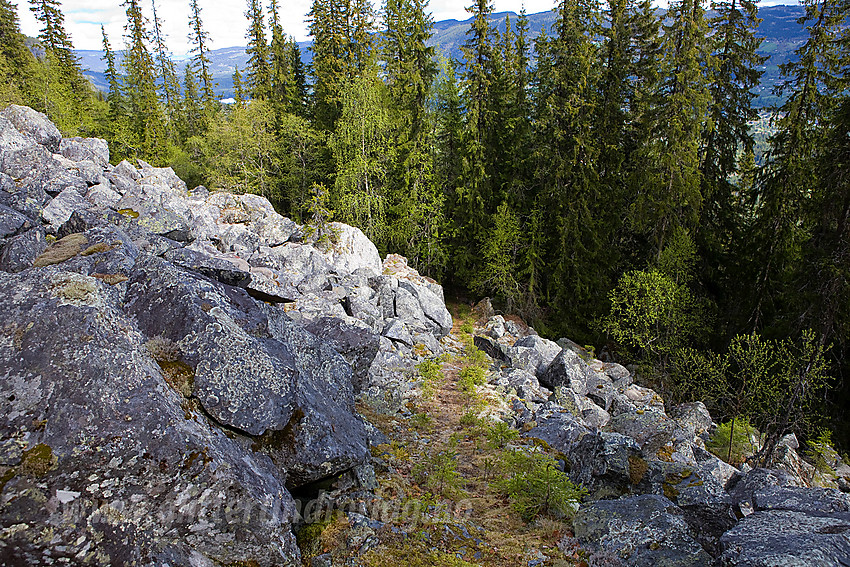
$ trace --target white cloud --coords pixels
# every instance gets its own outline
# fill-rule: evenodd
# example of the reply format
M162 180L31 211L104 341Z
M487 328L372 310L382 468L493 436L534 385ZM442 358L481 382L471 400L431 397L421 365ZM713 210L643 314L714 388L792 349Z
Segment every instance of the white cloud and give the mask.
M76 48L97 50L101 48L100 24L103 24L114 48L119 49L123 47L123 36L126 19L125 10L118 0L65 0L62 5L66 27ZM220 48L246 45L245 35L248 22L244 15L247 5L245 0L199 0L204 25L212 40L211 48ZM178 57L186 54L190 48L188 41L189 0L157 0L157 12L163 23L169 49ZM281 0L281 18L285 33L293 36L300 41L307 39L307 25L305 21L313 0ZM435 21L450 19L465 20L470 17L463 7L473 0L432 0L429 6ZM518 12L524 4L529 14L551 10L555 4L555 0L498 0L494 2L495 12L510 11ZM18 12L22 31L27 35L36 36L40 28L25 0L19 0ZM151 0L141 0L145 13L151 17ZM792 2L794 0L763 0L762 5L769 5Z

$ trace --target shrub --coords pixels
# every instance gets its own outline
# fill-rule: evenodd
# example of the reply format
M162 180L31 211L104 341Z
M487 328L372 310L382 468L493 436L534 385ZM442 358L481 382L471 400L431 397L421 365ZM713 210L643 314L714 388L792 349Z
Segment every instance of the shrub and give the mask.
M460 370L458 381L458 386L460 390L468 395L475 395L477 387L482 386L486 383L484 371L481 367L475 366L468 366Z
M752 440L760 438L760 432L749 423L746 418L741 417L720 424L705 447L720 458L734 465L743 463L746 458L754 454L758 449L758 444ZM732 438L730 451L730 433Z
M472 334L474 331L474 327L472 322L468 321L465 321L460 327L460 331L463 333Z
M540 514L555 513L572 516L577 508L579 500L587 493L583 488L572 483L566 474L558 470L556 461L549 456L539 452L531 452L516 450L504 452L502 463L504 477L492 484L494 489L511 500L513 508L526 522L530 522Z
M464 480L462 475L457 469L457 452L453 450L446 450L425 458L421 463L416 465L412 471L418 483L445 497L453 497L460 493Z
M499 421L489 429L486 433L488 444L492 449L502 449L510 442L518 438L519 432L504 422Z

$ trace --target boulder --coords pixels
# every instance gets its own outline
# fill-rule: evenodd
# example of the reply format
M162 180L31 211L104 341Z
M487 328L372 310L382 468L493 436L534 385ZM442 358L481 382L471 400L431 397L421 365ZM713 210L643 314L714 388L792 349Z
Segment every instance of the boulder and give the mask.
M412 282L407 280L400 280L398 286L400 290L405 290L411 293L419 303L425 318L423 321L426 328L433 332L436 336L441 337L447 335L452 329L453 323L451 315L445 305L441 288L439 289L439 293L434 290L435 286L419 283Z
M592 433L592 430L587 427L573 414L565 410L553 412L547 416L536 420L537 425L524 434L526 437L543 440L553 449L569 456L583 437Z
M26 216L11 208L4 205L0 204L0 240L12 237L28 229L33 227L34 223Z
M800 481L785 471L760 468L756 468L746 472L742 472L733 476L728 482L726 488L730 495L739 517L745 516L753 512L754 506L753 501L755 493L761 489L771 486L788 487L802 486Z
M127 192L114 207L132 223L137 225L146 231L182 243L191 242L194 237L186 218L146 197L140 190L139 192Z
M479 349L493 359L506 363L510 361L508 347L505 346L489 337L479 335L475 335L473 340L475 347Z
M193 271L227 285L246 288L252 280L250 269L246 262L241 263L232 258L217 254L207 254L200 251L187 248L176 248L167 252L163 257L170 262L185 269Z
M162 260L148 257L139 262L128 283L128 309L148 336L161 336L178 344L185 353L185 361L194 371L193 395L210 417L223 426L257 439L260 446L288 472L287 486L299 486L347 469L363 460L366 451L364 425L353 415L353 394L350 365L328 345L290 321L281 309L270 306L262 307L243 290L222 285L179 270Z
M43 220L51 227L48 228L54 232L63 224L70 219L71 215L76 211L85 210L92 205L74 188L70 188L63 191L46 205L41 214Z
M103 168L109 165L109 149L106 140L95 138L87 138L73 137L71 138L64 138L60 141L59 148L59 152L65 157L75 162L89 161L98 167Z
M582 436L578 443L568 454L571 463L570 476L573 481L580 483L589 491L591 498L616 497L630 492L633 486L640 482L647 469L647 465L641 454L639 446L634 439L618 433L601 432L596 434Z
M354 393L358 395L369 381L369 370L377 354L380 344L379 336L363 326L350 324L337 318L323 317L308 323L305 328L310 332L329 344L333 349L344 357L352 367L352 376Z
M17 527L0 539L0 554L7 564L81 563L104 566L129 563L188 564L236 563L249 559L257 566L301 564L290 526L296 516L292 500L282 483L280 470L265 454L246 451L244 443L221 430L181 393L191 381L191 370L164 348L153 349L132 316L123 311L121 294L111 285L96 278L65 270L63 266L48 266L14 274L0 273L0 314L5 324L0 350L3 378L0 382L0 437L21 449L4 453L0 525Z
M368 269L375 275L381 274L383 270L383 264L376 247L363 233L360 229L340 223L331 223L331 229L334 234L332 245L324 252L328 262L336 272L342 274L351 273L362 268Z
M570 349L562 349L560 353L554 358L545 370L539 377L542 384L553 390L559 387L568 387L581 395L587 395L589 391L588 383L591 371L587 364L580 356Z
M27 231L6 241L0 253L0 270L14 273L22 271L32 266L35 259L44 252L47 247L46 233L43 228L39 227Z
M792 510L772 509L754 513L741 520L737 525L725 533L720 540L722 550L721 561L724 566L766 567L771 566L827 567L850 564L850 514L844 512L827 515L806 513Z
M56 153L59 149L62 136L58 128L44 114L27 107L12 104L0 113L0 116L6 119L24 136L43 146L52 153Z
M680 509L668 499L658 495L642 495L613 500L603 500L582 506L573 521L575 536L586 548L603 550L620 558L623 565L630 566L650 567L663 565L670 567L703 566L712 564L712 558L697 542Z
M606 426L606 430L623 434L635 440L645 454L653 455L672 441L672 434L675 423L662 413L648 412L641 413L627 413L614 416Z

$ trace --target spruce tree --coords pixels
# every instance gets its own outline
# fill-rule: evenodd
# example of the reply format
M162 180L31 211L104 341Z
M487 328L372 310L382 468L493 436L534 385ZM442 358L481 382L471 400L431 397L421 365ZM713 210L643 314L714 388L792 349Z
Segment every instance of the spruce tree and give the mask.
M200 8L196 0L190 0L190 17L189 21L190 33L188 37L192 46L190 51L193 55L188 66L197 69L197 74L200 84L205 111L209 116L217 107L217 101L214 91L216 85L213 80L210 69L210 61L208 56L210 39L203 26Z
M269 67L269 48L266 41L264 19L260 0L248 0L248 10L245 14L250 23L246 37L249 42L245 53L249 56L246 77L246 86L251 98L261 100L268 100L271 95L272 82L271 71Z
M127 21L125 28L126 49L124 63L126 74L125 82L131 125L131 131L136 141L135 152L138 157L158 162L164 157L165 143L165 135L162 116L156 91L154 62L147 45L148 35L146 28L146 20L143 15L138 0L126 0L122 5L126 7Z
M271 0L270 8L272 39L270 48L271 100L278 115L285 111L289 112L294 110L295 88L291 66L291 57L289 45L280 23L278 0Z
M494 208L491 164L487 160L493 117L491 113L491 93L493 74L493 30L489 22L493 8L488 0L477 0L467 10L473 16L466 40L461 48L465 60L460 79L465 122L461 152L462 158L461 178L455 190L448 214L453 222L453 252L457 268L456 274L470 281L479 258L479 246L486 240Z
M309 102L306 72L301 56L301 52L299 47L294 38L290 38L289 43L289 52L290 66L292 79L293 97L291 101L293 112L302 117L306 115Z
M31 94L30 84L35 60L25 43L25 39L20 30L15 5L7 0L0 0L0 64L2 64L0 79L2 83L0 91L3 96L3 102L9 102L20 103L29 102Z
M845 87L841 75L841 60L837 49L846 17L846 4L835 0L812 0L805 3L808 39L796 52L797 58L781 67L784 79L777 89L777 94L787 94L784 103L775 112L777 131L771 138L767 162L752 194L747 196L748 215L755 220L747 229L740 253L750 260L746 266L741 265L738 272L749 284L740 288L747 290L742 325L745 329L773 328L773 332L786 333L797 325L801 311L786 313L786 306L797 303L799 291L788 285L801 263L801 258L812 224L812 188L818 186L826 148L829 122L826 118L832 116L839 98L829 92L843 93ZM811 282L811 273L802 277Z
M637 155L637 161L631 185L639 191L630 212L630 220L639 237L646 240L644 254L649 258L659 259L669 238L681 227L690 233L697 227L702 202L699 148L710 95L702 68L707 55L705 11L700 0L683 0L671 3L668 15L668 24L664 26L664 41L660 80L652 102L656 105Z
M592 1L565 0L558 5L558 17L553 27L551 38L538 37L537 106L536 182L540 187L536 208L542 210L547 252L547 294L552 305L556 306L564 327L574 336L585 337L587 332L583 322L591 319L590 314L599 309L599 291L610 287L610 232L614 227L606 223L602 212L607 211L607 196L602 193L596 166L599 150L593 126L598 106L599 58L594 38L598 32L599 7Z
M234 88L234 96L235 104L237 108L241 108L244 106L245 98L243 87L242 76L237 65L235 67L234 73L232 75L233 84Z
M178 130L177 123L179 119L180 107L180 89L175 66L165 43L165 37L162 31L162 23L157 14L156 1L152 0L153 22L153 43L155 63L158 69L158 77L160 82L159 89L162 100L164 100L168 134L173 141L177 142Z
M68 75L79 74L80 70L78 61L73 52L73 44L64 27L64 16L61 10L59 0L30 0L30 9L42 26L38 38L45 49L55 57Z
M713 287L723 289L737 284L728 278L736 278L734 271L728 268L735 262L733 244L739 239L743 211L739 207L741 189L733 182L733 176L738 174L738 160L754 151L750 123L758 117L758 111L753 107L754 91L763 73L759 68L767 58L756 53L762 41L754 35L760 21L755 3L749 0L724 0L713 4L716 16L710 20L712 52L711 63L707 68L710 80L710 94L711 98L701 152L702 158L701 170L704 205L697 238L703 260L703 278ZM727 294L730 300L735 295Z

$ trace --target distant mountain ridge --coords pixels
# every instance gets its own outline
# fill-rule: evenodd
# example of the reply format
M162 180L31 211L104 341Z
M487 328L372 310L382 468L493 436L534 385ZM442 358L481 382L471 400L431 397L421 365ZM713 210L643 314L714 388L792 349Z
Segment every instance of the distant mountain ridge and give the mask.
M780 5L761 7L758 13L763 20L757 33L764 41L760 50L760 54L771 56L764 67L765 73L759 93L758 106L765 106L776 100L769 92L779 80L779 65L790 61L794 56L794 51L806 40L807 34L804 26L798 23L798 19L805 14L802 5ZM248 57L244 47L237 46L211 50L210 55L212 75L218 85L216 93L223 97L231 96L233 90L232 75L237 65L243 71L247 66ZM457 60L462 58L461 47L473 19L462 20L443 20L434 24L434 35L430 42L447 56ZM78 50L77 54L86 73L100 90L107 90L107 85L104 75L105 63L102 59L104 52L93 50ZM540 34L551 28L556 18L554 10L528 15L530 44ZM500 31L504 33L506 16L510 18L513 27L519 16L511 11L492 14L491 24ZM302 51L302 58L306 65L311 62L312 56L310 49L312 42L307 41L297 43ZM176 60L181 77L188 58L184 57Z

